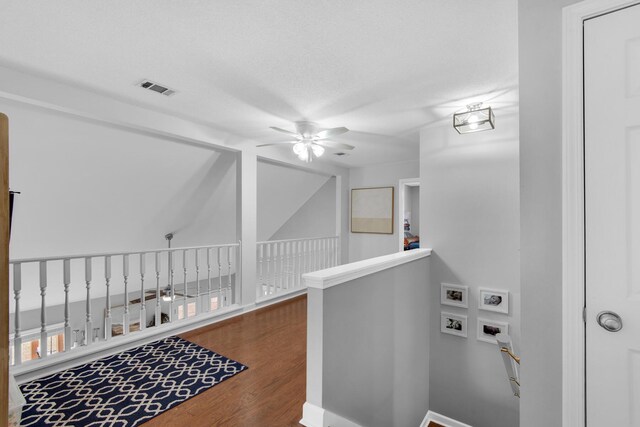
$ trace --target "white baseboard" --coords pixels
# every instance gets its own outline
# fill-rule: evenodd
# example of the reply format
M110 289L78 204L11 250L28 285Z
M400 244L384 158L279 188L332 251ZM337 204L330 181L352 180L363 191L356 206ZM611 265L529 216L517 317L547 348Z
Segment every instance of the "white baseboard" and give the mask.
M305 402L303 406L303 417L299 423L307 427L363 427L354 422L308 402Z
M427 427L431 421L432 422L442 425L446 427L473 427L469 425L455 420L445 416L429 410L424 419L420 427Z
M259 297L256 301L256 306L260 307L280 302L297 297L298 296L307 293L307 287L297 288L283 291L277 294L264 297Z

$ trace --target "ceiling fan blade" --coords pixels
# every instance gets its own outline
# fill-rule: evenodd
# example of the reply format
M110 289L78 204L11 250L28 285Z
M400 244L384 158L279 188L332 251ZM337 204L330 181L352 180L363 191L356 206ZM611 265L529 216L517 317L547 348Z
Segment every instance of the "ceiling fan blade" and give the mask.
M337 128L327 129L319 132L314 135L313 139L324 139L336 136L345 133L349 131L349 129L345 127L339 127Z
M275 127L269 127L272 129L276 131L284 133L290 135L294 136L299 139L301 139L301 136L297 133L286 130L281 128Z
M280 142L268 143L264 144L256 145L256 147L262 147L278 145L293 144L297 143L299 141L282 141L284 142Z
M353 150L355 147L351 145L332 141L324 140L318 140L313 142L315 143L315 144L330 148L345 150Z

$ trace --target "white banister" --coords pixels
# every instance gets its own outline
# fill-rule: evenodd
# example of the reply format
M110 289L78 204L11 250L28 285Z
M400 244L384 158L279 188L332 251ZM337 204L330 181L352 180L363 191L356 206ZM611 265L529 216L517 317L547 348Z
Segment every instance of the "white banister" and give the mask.
M162 318L169 314L170 323L177 323L181 320L202 321L194 318L206 315L212 311L212 297L217 293L217 309L234 305L232 287L239 257L240 242L229 244L159 249L134 252L101 253L9 260L12 266L13 324L12 334L8 338L12 346L10 363L20 366L20 370L31 369L24 364L40 358L39 366L55 363L58 356L51 358L54 353L83 352L82 348L100 342L100 349L118 345L120 338L148 328L147 299L156 299L155 310L149 314L158 328L173 329L180 326L162 325ZM182 297L177 304L183 312L182 320L176 316L175 264L177 251L182 251ZM94 258L104 259L104 273L101 264L95 274L105 278L105 288L93 286ZM84 275L85 288L74 289L70 284L76 268ZM156 271L155 291L145 290L148 268ZM201 258L204 251L207 256L207 286L200 283L204 262ZM160 277L164 275L163 262L168 268L168 283L165 291ZM131 300L132 286L137 290L139 281L139 300ZM132 270L131 259L139 263L139 276ZM153 267L147 265L148 253L154 254ZM214 283L216 271L214 264L217 260L218 287L216 291ZM60 283L61 268L63 288L57 289L49 284ZM64 319L54 319L57 313L63 313ZM24 265L38 266L37 270L24 267ZM34 350L39 343L39 358ZM93 311L99 306L103 308L97 314ZM27 353L27 344L32 351ZM36 289L40 297L36 299ZM206 310L203 304L206 297ZM28 306L25 312L25 300Z
M48 354L48 339L46 319L46 300L45 302L47 283L47 261L40 261L39 265L40 279L41 310L41 322L40 345L40 357L45 358Z
M268 294L272 293L270 291L271 282L270 284L270 274L271 268L270 264L271 250L271 245L269 244L265 244L260 246L265 246L266 250L265 249L266 257L266 274L264 283L266 284L266 293Z
M183 249L183 270L184 274L183 287L183 317L185 320L188 316L188 301L187 296L188 292L187 287L187 251Z
M21 325L21 321L20 302L22 286L21 277L21 264L18 263L13 265L13 276L14 298L15 303L14 324L14 364L22 364L22 348Z
M258 266L257 270L258 274L258 283L259 285L264 283L264 270L263 272L264 264L264 245L256 245L257 259ZM256 286L257 293L257 297L260 298L260 286Z
M278 255L277 247L278 243L273 243L271 244L272 250L272 258L273 264L272 268L273 278L272 283L273 289L273 293L275 293L277 289L278 283L277 281L278 275L277 265Z
M129 295L128 288L129 266L129 255L125 254L123 257L123 269L124 291L124 303L123 326L123 334L126 335L129 333Z
M206 311L209 312L211 311L212 290L211 279L211 249L208 248L206 251L207 257L207 302L206 307L207 307Z
M201 308L201 298L199 276L200 267L199 264L199 250L195 248L195 258L196 280L196 294L197 296L195 306L195 314L197 315L199 314L204 311Z
M224 306L224 302L222 296L222 271L221 252L221 248L218 248L217 251L218 276L218 304L219 308Z
M169 271L169 281L168 285L169 299L169 322L173 322L174 318L175 300L175 289L176 289L174 280L175 270L175 251L169 251L167 255L169 260L169 263L168 267ZM159 303L160 303L162 296L157 298ZM161 320L160 323L156 323L156 325L161 325ZM167 291L165 289L165 294Z
M65 351L71 348L72 344L72 335L70 323L70 312L69 289L71 281L71 268L69 259L65 259L63 262L63 278L65 298L64 307L64 341Z
M104 324L104 334L105 340L110 340L112 333L112 327L111 296L110 292L111 272L111 256L105 256L105 265L104 269L105 271L106 293L106 312Z
M91 344L93 340L93 329L91 307L91 291L92 269L92 257L85 257L85 272L86 294L86 303L85 336L84 334L85 345Z
M140 275L141 279L140 288L140 307L139 326L140 330L144 330L146 327L146 297L144 285L144 281L146 270L146 253L140 253L139 257L140 259Z
M155 252L155 261L156 283L156 296L155 319L155 326L161 325L161 304L160 285L161 263L161 252Z
M296 239L258 242L256 250L257 257L256 276L256 291L258 300L275 296L279 294L294 292L303 287L301 276L305 273L335 266L338 262L339 236L305 239Z
M224 305L227 306L229 305L229 297L229 296L231 296L226 294L231 294L232 290L232 281L231 277L232 265L232 248L228 246L227 251L227 269L228 287L225 293L224 300Z

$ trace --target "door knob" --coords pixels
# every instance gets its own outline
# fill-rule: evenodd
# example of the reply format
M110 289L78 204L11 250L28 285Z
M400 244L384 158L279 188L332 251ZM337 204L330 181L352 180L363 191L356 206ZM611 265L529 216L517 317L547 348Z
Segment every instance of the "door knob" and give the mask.
M614 312L608 311L602 311L597 316L597 321L600 326L606 330L610 332L617 332L621 330L623 326L622 320L620 316Z

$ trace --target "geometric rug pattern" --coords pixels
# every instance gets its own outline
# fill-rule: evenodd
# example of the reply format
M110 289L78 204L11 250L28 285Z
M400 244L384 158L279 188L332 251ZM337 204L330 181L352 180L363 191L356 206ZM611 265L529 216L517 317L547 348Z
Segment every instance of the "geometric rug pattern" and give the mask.
M24 384L19 386L27 402L23 409L21 426L95 426L124 427L137 426L186 400L247 369L244 365L220 355L193 343L174 336L59 372Z

